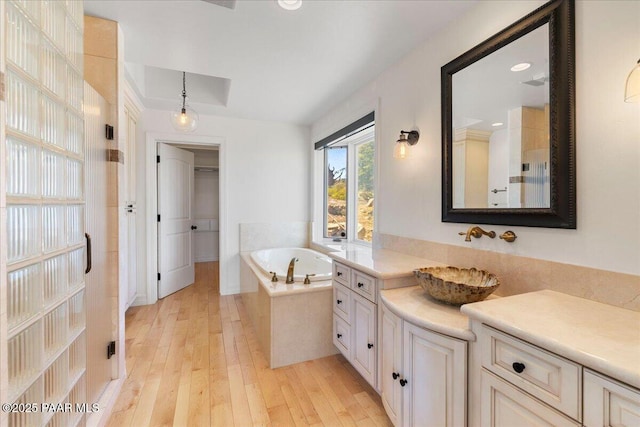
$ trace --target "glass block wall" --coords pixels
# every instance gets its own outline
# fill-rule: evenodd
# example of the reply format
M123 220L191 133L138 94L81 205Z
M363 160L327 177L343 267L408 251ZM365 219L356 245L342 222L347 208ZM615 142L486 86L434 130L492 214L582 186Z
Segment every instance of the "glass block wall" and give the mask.
M2 236L6 269L5 317L6 333L2 340L7 375L3 372L4 399L8 402L85 403L86 350L85 345L84 242L84 171L83 70L83 6L81 0L9 0L4 2L2 43L4 55L6 89L3 169L6 199L6 233ZM38 413L10 413L6 420L10 426L53 425L82 426L85 417L78 413Z

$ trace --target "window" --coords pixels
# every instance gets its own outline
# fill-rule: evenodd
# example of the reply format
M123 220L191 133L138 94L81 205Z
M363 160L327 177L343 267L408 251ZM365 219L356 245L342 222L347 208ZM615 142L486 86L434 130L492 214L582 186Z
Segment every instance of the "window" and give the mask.
M374 213L375 132L372 113L367 123L341 136L334 138L336 134L332 135L332 141L324 146L323 181L323 237L328 238L371 242L373 235Z

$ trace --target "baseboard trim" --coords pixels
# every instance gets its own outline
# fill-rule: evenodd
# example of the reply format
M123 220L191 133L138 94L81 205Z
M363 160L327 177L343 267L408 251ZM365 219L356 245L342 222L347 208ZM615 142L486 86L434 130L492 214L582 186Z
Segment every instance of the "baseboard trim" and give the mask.
M136 297L130 305L130 307L136 306L147 305L148 305L148 302L146 296L136 296Z
M86 427L104 427L107 423L111 415L115 403L124 383L125 378L118 378L120 379L113 380L108 384L98 402L100 410L87 416Z

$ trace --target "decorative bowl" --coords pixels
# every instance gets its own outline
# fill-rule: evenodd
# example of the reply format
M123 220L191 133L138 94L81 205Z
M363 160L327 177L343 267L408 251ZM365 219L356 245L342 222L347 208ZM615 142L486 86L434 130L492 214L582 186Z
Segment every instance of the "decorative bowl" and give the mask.
M414 274L421 287L432 297L443 302L454 305L459 305L483 300L491 294L499 285L499 279L494 275L484 270L480 270L473 268L468 269L455 267L428 267L414 270Z

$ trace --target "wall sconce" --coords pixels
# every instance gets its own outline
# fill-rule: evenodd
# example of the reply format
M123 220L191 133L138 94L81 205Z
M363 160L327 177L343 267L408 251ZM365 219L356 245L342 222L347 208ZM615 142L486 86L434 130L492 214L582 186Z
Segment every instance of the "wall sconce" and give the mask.
M399 138L396 142L394 150L394 158L399 159L403 159L408 157L409 146L413 146L418 142L419 138L419 132L415 130L409 131L403 131L402 129Z
M625 102L630 103L635 103L640 102L640 58L636 65L632 70L627 78L626 82L625 93Z
M182 102L179 108L172 112L171 119L172 124L175 129L184 132L191 132L197 129L199 117L196 111L191 108L186 102L187 95L186 92L186 73L183 71L183 79Z

